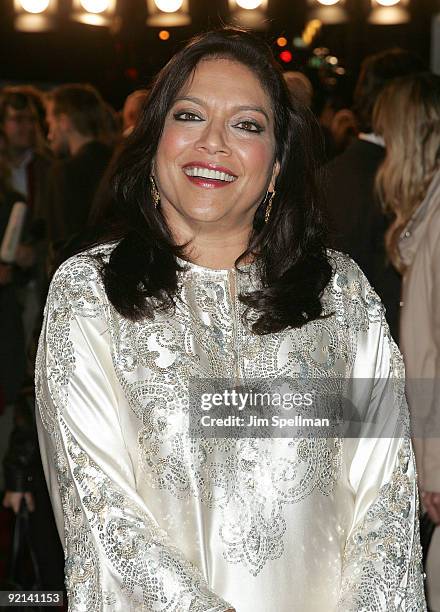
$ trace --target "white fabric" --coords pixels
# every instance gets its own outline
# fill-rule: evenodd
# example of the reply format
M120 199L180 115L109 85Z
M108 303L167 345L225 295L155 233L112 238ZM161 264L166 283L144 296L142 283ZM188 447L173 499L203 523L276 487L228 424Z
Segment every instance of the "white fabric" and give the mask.
M27 167L31 162L33 158L33 153L30 149L24 156L20 164L11 166L11 183L14 190L21 194L26 198L28 197L28 186Z
M366 133L360 132L357 137L361 140L369 142L385 148L385 142L383 138L383 137L374 133Z
M392 430L401 423L408 434L406 404L384 401L384 385L403 376L401 357L389 333L380 302L355 264L343 255L330 254L335 273L322 301L330 316L301 327L263 336L254 335L240 319L243 307L237 295L255 286L255 267L249 266L247 275L190 265L179 276L179 299L173 313L156 310L155 319L133 323L121 317L110 304L100 279L98 262L86 253L68 260L57 272L50 287L36 365L37 421L42 457L57 523L66 554L66 577L70 611L222 612L233 606L238 612L425 611L417 518L418 506L413 454L408 436L355 439L190 439L187 427L188 381L191 376L225 378L237 373L244 379L302 376L348 378L353 400L361 394L356 379L368 379L367 391L358 402L364 415L378 417Z

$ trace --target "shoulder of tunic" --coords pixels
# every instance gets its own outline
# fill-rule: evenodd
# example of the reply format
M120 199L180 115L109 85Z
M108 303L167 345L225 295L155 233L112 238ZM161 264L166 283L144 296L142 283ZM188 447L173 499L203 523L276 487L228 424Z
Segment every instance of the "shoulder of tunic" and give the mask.
M340 322L345 321L347 325L367 329L370 322L383 320L384 306L363 272L355 261L345 254L328 248L327 255L333 271L331 279L322 296L325 311L334 312Z
M47 303L49 308L55 303L71 308L75 311L90 316L96 316L101 309L108 303L101 273L102 267L109 260L110 254L117 244L113 242L90 248L69 258L61 264L54 274L50 286Z

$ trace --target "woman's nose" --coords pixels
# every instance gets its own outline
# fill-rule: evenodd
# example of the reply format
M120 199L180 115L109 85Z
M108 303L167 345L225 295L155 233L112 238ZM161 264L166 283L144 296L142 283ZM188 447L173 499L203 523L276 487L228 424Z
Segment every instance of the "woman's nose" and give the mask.
M196 148L209 154L213 155L218 153L229 154L230 150L227 140L227 136L225 132L225 126L221 122L213 121L209 121L204 128L196 144Z

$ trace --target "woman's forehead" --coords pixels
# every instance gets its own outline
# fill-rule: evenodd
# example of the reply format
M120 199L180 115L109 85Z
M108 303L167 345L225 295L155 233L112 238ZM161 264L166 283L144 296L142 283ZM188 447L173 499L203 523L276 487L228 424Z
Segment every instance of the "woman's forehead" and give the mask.
M271 100L256 73L243 63L231 58L218 58L208 57L199 62L176 97L193 96L204 98L208 101L217 98L245 103L257 103L265 106L269 111L271 107Z

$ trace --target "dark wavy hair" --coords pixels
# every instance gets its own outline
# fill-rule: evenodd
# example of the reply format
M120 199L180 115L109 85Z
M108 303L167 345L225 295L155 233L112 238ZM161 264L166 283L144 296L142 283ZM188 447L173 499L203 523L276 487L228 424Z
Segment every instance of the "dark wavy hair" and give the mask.
M177 273L181 268L175 256L185 259L185 245L175 245L162 213L153 204L149 178L167 114L178 94L201 60L212 58L232 59L246 66L256 75L270 98L275 123L276 158L281 166L276 182L276 191L269 222L264 224L265 200L261 203L256 212L247 250L236 261L235 266L249 254L255 259L261 283L261 289L239 297L248 309L255 309L260 315L251 327L257 335L277 332L289 327L298 327L322 315L321 295L332 275L324 243L324 225L320 205L319 177L321 172L323 144L319 126L309 110L289 98L280 70L267 44L249 32L233 28L226 28L197 36L169 61L157 77L138 124L118 155L112 174L113 195L121 221L105 239L119 239L107 263L103 263L102 272L105 288L110 301L119 313L130 320L152 317L155 309L174 307L177 289Z

